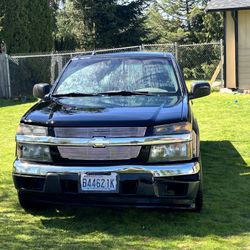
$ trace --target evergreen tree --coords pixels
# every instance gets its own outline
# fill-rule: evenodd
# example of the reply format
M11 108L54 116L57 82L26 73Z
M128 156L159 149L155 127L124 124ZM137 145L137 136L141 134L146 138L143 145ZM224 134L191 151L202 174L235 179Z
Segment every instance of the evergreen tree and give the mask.
M24 0L22 1L15 1L1 0L0 5L0 16L2 16L2 29L0 33L1 40L4 40L7 46L8 52L12 53L16 53L25 52L29 50L29 41L28 43L29 32L27 28L29 23L28 18L26 14L26 3L29 2Z
M0 16L0 33L2 31L3 27L2 28L2 23L4 16Z
M111 0L101 1L103 0L66 0L65 2L64 9L58 12L57 21L58 30L56 34L58 47L65 47L64 42L66 44L71 42L74 46L74 42L76 42L78 48L92 49L95 48L102 48L131 45L136 44L140 44L145 36L146 30L143 24L143 11L146 6L146 0L127 1ZM70 28L65 27L66 22Z
M113 42L113 46L122 46L137 45L142 43L146 41L147 37L148 30L144 26L145 17L144 12L148 5L148 1L142 0L135 1L123 1L123 4L117 4L115 15L115 20L117 20L117 26L114 32L115 37L111 34L110 35L110 43L115 38Z
M204 35L203 40L200 41L202 42L219 41L223 36L223 26L224 28L223 19L223 14L221 13L207 13L209 14L205 14L203 18L204 28L203 33Z
M148 35L148 40L155 41L159 43L167 43L178 42L182 40L187 37L187 33L184 28L182 24L182 20L174 15L178 6L175 4L174 6L166 5L166 1L163 2L155 2L149 9L147 13L147 18L145 22L145 25L150 31Z
M29 41L29 45L30 49L29 52L42 52L51 51L53 47L52 24L52 10L49 5L47 0L31 0L33 1L29 3L27 7L27 12L29 20L29 24L28 29L30 32Z
M6 42L7 48L9 53L39 52L46 51L50 51L53 45L52 30L52 15L48 0L31 0L33 1L25 0L14 0L10 1L6 0L0 0L0 16L2 16L2 29L0 32L0 38Z
M73 1L71 0L67 0L64 5L64 9L58 9L56 13L56 30L54 35L55 37L55 50L59 51L64 50L73 50L78 47L79 48L84 48L84 37L86 32L83 18L83 14L85 14L80 10L76 9Z
M206 5L206 1L198 0L187 0L183 1L179 0L158 0L151 6L147 14L147 19L145 23L146 27L150 29L151 31L147 39L156 40L159 42L166 43L172 42L191 43L208 42L214 39L218 39L222 37L222 19L220 14L207 14L203 11Z

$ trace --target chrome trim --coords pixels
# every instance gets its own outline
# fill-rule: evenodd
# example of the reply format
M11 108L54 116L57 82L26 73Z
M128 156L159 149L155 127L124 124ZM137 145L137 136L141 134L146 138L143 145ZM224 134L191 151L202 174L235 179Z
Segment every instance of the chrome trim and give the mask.
M83 138L59 138L47 136L40 136L18 135L16 136L16 140L18 143L35 144L47 145L66 146L74 146L78 147L83 146L101 147L116 146L139 146L156 145L160 145L172 143L184 142L188 142L192 141L192 133L187 134L171 135L157 136L141 137L135 138L107 138L103 137Z
M84 138L101 137L112 138L141 137L145 136L146 131L147 127L56 127L54 128L55 136L55 137L62 138Z
M62 158L72 160L97 161L96 162L104 161L123 160L128 160L130 159L137 158L140 153L141 149L141 146L136 146L130 147L130 146L108 147L104 148L90 147L84 147L58 146L57 148Z
M151 173L153 177L160 177L179 176L197 174L200 170L200 166L198 162L190 163L171 164L163 165L129 165L107 166L59 166L44 164L39 164L27 162L16 160L14 164L13 174L45 176L50 173L63 174L79 173L90 172L94 172L98 173L99 172L103 173L108 172L108 173L112 172L121 173Z

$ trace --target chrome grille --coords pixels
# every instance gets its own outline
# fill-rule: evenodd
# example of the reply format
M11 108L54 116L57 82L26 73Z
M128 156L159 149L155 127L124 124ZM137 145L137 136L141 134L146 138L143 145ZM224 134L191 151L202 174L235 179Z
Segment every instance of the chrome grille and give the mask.
M79 147L59 146L58 150L62 158L73 160L99 161L104 160L126 160L130 159L137 158L141 150L141 146L122 146L101 148L87 147ZM146 127L91 127L83 128L85 127L77 128L63 127L61 128L55 128L55 136L59 138L89 138L98 137L113 138L140 137L144 137L146 132Z
M63 127L61 128L56 128L54 129L55 133L55 136L59 138L84 138L101 137L112 138L119 137L117 138L136 137L141 137L145 136L146 128L144 127L95 127L82 128L84 127L78 128Z
M125 146L117 147L97 148L89 147L63 147L59 146L58 149L60 154L62 158L64 158L72 160L84 160L88 161L115 160L126 160L138 157L141 147L139 146L129 147Z

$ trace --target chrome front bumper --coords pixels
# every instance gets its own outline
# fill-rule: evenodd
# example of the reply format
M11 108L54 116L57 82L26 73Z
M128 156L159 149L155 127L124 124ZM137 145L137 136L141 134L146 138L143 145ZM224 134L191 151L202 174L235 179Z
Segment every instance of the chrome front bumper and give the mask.
M159 165L126 165L104 166L64 166L45 164L40 164L16 160L14 164L13 174L26 175L45 176L52 173L59 174L68 174L88 172L95 173L101 172L102 173L108 173L112 172L121 173L150 173L154 177L165 177L176 176L191 175L196 174L200 172L200 165L198 162L184 163L179 163L177 164L171 163L164 165L163 164Z

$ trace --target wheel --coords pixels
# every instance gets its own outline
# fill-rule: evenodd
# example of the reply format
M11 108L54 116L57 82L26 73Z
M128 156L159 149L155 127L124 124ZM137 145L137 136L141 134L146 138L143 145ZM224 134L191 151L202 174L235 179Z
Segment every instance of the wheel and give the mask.
M195 201L195 206L194 211L197 212L201 212L201 211L203 207L203 193L202 186L200 186L200 187L197 194Z
M36 202L31 199L25 194L19 191L18 192L18 197L19 203L24 210L27 211L40 211L44 210L49 207L47 206L45 206L47 205L39 202Z
M195 205L194 211L197 212L201 212L203 207L203 179L202 164L201 157L201 153L199 150L199 161L201 169L200 176L200 183L199 190L198 190L194 205Z

